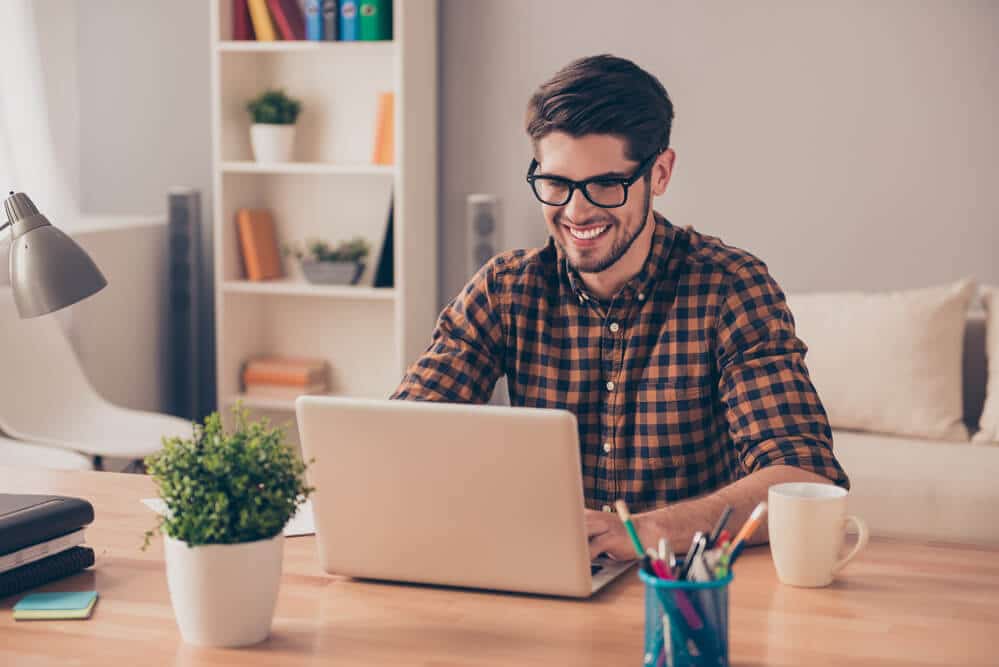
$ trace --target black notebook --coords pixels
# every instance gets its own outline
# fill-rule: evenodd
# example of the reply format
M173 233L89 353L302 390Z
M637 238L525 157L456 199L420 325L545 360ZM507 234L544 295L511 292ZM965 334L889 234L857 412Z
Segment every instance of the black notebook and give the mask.
M94 518L93 506L86 500L61 496L37 495L0 494L0 556L7 554L27 546L31 546L76 530L92 522Z
M95 561L94 551L87 547L78 546L0 574L0 598L8 596L73 574L93 565Z

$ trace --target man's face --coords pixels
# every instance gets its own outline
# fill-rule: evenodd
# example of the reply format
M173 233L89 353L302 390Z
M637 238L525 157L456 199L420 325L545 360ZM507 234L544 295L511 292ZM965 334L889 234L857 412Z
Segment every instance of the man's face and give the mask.
M651 204L650 186L644 176L629 187L625 205L614 208L601 208L591 203L578 188L564 206L541 205L549 232L566 257L570 266L581 273L599 273L613 266L629 249L641 232L648 218ZM556 176L579 181L601 176L612 178L630 178L640 164L626 157L626 142L617 136L593 134L575 137L555 131L537 142L537 175Z

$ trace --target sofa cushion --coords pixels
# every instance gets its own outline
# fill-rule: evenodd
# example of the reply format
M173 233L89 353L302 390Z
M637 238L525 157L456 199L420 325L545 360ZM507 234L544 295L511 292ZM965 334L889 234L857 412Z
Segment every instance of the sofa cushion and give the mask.
M999 447L984 445L907 438L834 429L834 453L850 478L849 511L863 518L875 535L984 544L999 544L999 523L993 519L999 511Z
M999 444L999 287L987 287L982 289L983 299L987 314L986 331L986 341L987 375L988 379L987 383L985 404L979 420L979 430L973 438L975 442Z
M963 424L962 381L962 352L967 309L975 290L972 280L965 280L947 286L881 293L843 292L788 295L787 300L794 317L798 336L808 345L806 364L833 427L950 440L969 440L968 428Z

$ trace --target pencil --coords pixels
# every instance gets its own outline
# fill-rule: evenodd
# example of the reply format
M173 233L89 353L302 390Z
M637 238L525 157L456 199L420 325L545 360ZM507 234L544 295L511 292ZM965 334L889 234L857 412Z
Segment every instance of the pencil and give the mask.
M764 500L756 506L750 516L747 520L731 543L727 553L732 554L739 548L743 541L750 538L759 526L766 512L767 504Z
M646 553L632 523L630 513L624 500L618 499L615 504L618 514L628 533L639 559L645 557Z

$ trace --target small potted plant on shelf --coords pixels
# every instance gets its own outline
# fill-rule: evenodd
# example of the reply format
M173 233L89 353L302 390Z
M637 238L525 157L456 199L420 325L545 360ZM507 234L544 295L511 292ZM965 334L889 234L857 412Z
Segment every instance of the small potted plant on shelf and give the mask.
M325 241L318 239L307 240L304 244L290 244L283 247L284 252L298 259L307 280L315 284L354 285L360 277L365 267L364 259L369 255L369 243L359 236L352 239L341 242L334 247Z
M295 124L301 109L300 101L288 97L283 90L268 90L247 103L246 107L252 117L251 136L251 144L255 159L259 162L287 162L292 161L295 131Z
M192 438L164 438L163 449L145 460L166 507L157 527L163 534L169 593L181 635L188 643L207 646L242 646L261 642L269 634L281 576L284 526L313 490L305 484L305 464L284 442L283 430L271 427L267 419L250 423L247 410L238 402L234 409L235 431L226 433L218 411L205 418L203 426L196 423ZM156 530L146 532L146 547Z

